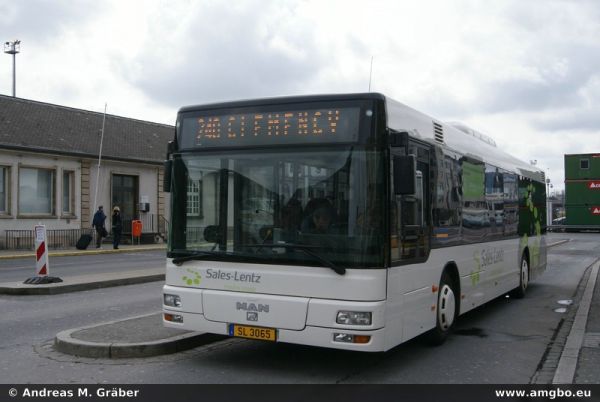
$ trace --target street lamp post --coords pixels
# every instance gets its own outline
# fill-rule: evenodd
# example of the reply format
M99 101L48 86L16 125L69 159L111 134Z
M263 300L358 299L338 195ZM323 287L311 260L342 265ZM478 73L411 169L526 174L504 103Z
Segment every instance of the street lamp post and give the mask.
M546 194L546 213L547 225L551 225L553 220L553 215L552 211L553 207L552 201L550 198L550 189L554 187L553 186L550 179L546 177L546 185L547 189Z
M12 96L16 98L16 54L20 52L20 40L16 40L10 41L5 42L4 47L4 53L13 55L13 85Z

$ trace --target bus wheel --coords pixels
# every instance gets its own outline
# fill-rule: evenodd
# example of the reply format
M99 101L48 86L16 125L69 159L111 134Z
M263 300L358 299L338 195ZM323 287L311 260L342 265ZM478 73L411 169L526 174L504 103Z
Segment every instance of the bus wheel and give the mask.
M454 326L458 313L457 294L455 290L453 281L448 273L444 272L441 279L438 294L436 317L436 327L428 333L429 342L434 345L441 345L446 339Z
M529 264L526 255L523 255L520 266L520 277L519 286L512 291L511 295L516 298L524 298L528 286L529 280Z

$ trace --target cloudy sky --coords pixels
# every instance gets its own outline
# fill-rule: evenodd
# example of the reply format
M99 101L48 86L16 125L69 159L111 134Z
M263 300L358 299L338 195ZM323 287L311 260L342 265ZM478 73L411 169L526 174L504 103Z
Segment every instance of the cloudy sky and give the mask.
M556 189L564 189L563 154L600 152L600 1L596 0L452 0L379 0L363 1L341 0L143 0L0 0L0 41L21 39L21 53L17 55L17 97L102 112L106 101L109 113L173 125L177 109L184 105L238 99L295 94L368 92L371 56L373 61L371 88L443 121L460 121L494 138L499 145L525 161L537 160L537 166L547 171ZM0 94L12 95L12 57L0 54Z

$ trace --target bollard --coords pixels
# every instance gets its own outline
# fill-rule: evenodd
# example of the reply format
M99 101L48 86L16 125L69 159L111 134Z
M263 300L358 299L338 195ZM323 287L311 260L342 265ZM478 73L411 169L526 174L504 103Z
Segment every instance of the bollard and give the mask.
M44 225L36 225L34 228L36 259L36 276L29 278L23 282L26 284L44 284L62 282L62 279L49 276L49 264L46 233L46 229Z

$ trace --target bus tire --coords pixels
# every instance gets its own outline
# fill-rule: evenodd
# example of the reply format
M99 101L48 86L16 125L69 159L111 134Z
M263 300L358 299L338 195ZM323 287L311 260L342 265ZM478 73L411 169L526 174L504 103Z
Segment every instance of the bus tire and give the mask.
M433 345L439 345L443 344L454 327L458 314L458 307L459 303L457 290L453 280L446 270L442 275L440 282L438 293L436 309L436 326L428 334L428 342Z
M523 254L521 261L519 272L519 286L511 292L511 296L519 299L524 297L529 283L530 271L529 266L529 262L526 254Z

